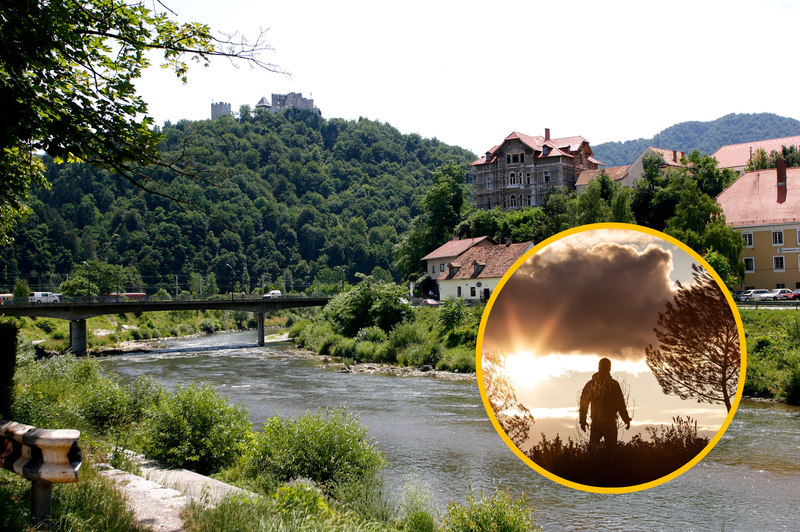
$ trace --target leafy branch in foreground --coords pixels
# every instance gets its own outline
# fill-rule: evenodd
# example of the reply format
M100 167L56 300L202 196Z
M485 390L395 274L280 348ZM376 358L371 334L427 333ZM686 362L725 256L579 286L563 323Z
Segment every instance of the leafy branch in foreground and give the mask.
M179 159L165 159L159 154L158 145L164 138L147 115L147 104L136 92L134 82L150 64L146 53L153 50L163 51L163 68L170 68L182 82L186 83L189 60L208 66L211 57L225 57L273 72L281 72L280 67L260 60L260 54L271 49L265 42L265 29L251 43L237 34L215 36L207 25L196 23L178 23L165 12L156 12L139 3L128 3L123 0L60 0L33 2L25 0L12 0L0 6L0 96L4 104L0 127L0 244L10 242L9 231L28 212L25 203L30 185L48 186L38 153L46 152L58 161L81 161L111 170L143 190L194 207L190 200L173 197L154 183L157 172L142 171L150 166L212 182Z

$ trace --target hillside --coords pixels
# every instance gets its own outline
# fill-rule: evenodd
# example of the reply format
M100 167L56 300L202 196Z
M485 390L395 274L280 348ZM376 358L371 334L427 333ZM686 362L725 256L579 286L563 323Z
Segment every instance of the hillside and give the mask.
M687 153L697 149L704 154L711 154L724 145L791 136L800 135L800 121L768 113L758 114L730 114L709 122L690 121L677 124L665 129L652 138L603 143L592 147L596 157L608 166L617 166L631 163L647 146L651 146L683 151Z
M214 274L220 289L227 292L237 283L251 287L282 282L283 276L300 284L320 278L336 283L343 276L354 281L357 272L387 275L392 267L392 248L419 212L418 200L430 182L433 170L449 162L468 163L476 158L471 152L414 134L404 135L389 125L364 119L356 121L327 120L306 112L272 114L260 112L237 121L228 115L213 121L185 121L165 125L162 152L167 158L189 153L192 164L221 183L216 188L178 174L157 169L149 186L160 186L165 193L193 201L210 214L184 209L172 201L142 191L106 171L74 164L57 165L45 157L51 189L38 191L32 205L34 213L15 232L15 245L0 249L0 290L10 290L16 278L27 275L32 288L55 289L75 265L94 260L136 268L147 288L163 287L174 293L176 275L183 290L191 276Z

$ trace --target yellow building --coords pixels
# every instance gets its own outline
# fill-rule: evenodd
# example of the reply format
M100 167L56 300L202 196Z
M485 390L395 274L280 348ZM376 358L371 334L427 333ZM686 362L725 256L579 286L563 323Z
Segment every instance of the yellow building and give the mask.
M745 265L745 278L741 289L762 288L768 289L779 288L800 289L800 168L786 168L785 162L781 158L777 168L744 173L731 185L718 196L717 200L724 212L728 224L742 233L746 245L740 257Z

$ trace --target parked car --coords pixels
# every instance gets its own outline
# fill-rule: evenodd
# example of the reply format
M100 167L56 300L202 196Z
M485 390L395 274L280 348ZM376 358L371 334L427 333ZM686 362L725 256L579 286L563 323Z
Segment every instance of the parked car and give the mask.
M421 305L426 306L439 306L439 302L433 299L428 298L430 299L424 299L421 301Z
M769 290L763 289L751 289L744 292L741 297L741 301L759 301L763 299L766 295L770 294Z
M800 289L795 289L797 290L791 291L792 292L782 294L780 297L781 300L793 300L800 299Z
M28 299L28 303L59 303L60 299L56 295L51 292L31 292Z
M267 299L277 298L281 298L283 293L279 290L273 290L263 295L262 298Z
M782 299L783 294L787 294L792 292L791 290L783 288L779 289L774 289L770 291L769 295L762 297L762 300L775 300Z

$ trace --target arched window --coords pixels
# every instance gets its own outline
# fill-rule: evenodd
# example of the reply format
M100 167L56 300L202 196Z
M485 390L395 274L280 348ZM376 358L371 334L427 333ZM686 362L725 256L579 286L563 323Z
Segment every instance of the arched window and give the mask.
M512 172L509 177L509 183L510 185L514 185L516 182L515 173Z
M510 198L510 206L513 207L511 208L516 207L516 198L513 194Z

